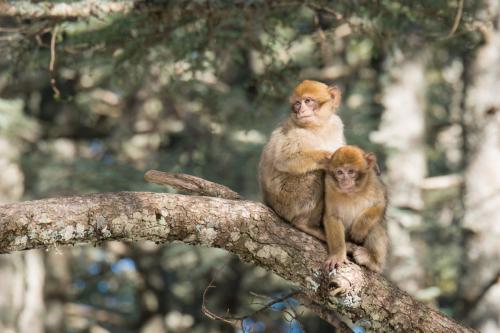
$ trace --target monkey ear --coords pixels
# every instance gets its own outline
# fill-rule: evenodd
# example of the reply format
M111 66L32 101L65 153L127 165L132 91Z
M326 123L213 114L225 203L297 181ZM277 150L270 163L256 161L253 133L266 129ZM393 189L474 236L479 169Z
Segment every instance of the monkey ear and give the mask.
M381 172L379 166L377 162L377 159L375 154L371 152L367 153L365 153L364 157L368 165L368 168L373 168L378 176L379 174L380 176Z
M337 107L340 105L341 99L341 95L342 95L340 90L337 85L332 85L328 87L328 91L333 101L335 107Z

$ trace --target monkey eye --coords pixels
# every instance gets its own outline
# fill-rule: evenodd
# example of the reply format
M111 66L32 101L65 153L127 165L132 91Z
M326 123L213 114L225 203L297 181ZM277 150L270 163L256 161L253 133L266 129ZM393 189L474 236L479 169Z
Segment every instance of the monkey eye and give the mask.
M335 171L336 175L341 176L343 174L342 170L337 170Z
M297 102L293 103L292 107L293 111L297 113L298 112L299 112L301 108L301 104L300 102Z
M349 169L348 172L349 175L353 175L354 174L354 170L353 169Z
M312 99L311 98L307 98L304 100L306 104L310 104L312 101Z

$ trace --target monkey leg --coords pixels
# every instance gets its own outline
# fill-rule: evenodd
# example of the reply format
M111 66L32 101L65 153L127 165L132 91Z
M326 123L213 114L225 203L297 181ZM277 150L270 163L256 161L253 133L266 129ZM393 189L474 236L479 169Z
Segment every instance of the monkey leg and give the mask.
M358 246L354 247L353 254L354 261L360 265L364 266L373 271L379 273L381 272L385 264L387 254L388 242L388 237L385 229L381 226L377 224L367 236L362 246Z
M352 242L346 241L346 250L347 254L352 256L356 248L360 247Z
M381 204L374 205L364 210L356 219L353 223L349 231L349 238L354 242L358 244L363 243L366 237L374 227L378 224L380 224L383 218L385 210L385 203Z
M324 242L326 242L326 239L324 231L318 226L319 227L310 226L306 224L294 224L295 227L300 230L310 235L315 237Z
M292 225L293 225L298 229L306 233L315 237L324 242L326 242L326 239L324 231L321 225L322 206L322 202L320 202L321 205L317 204L308 208L303 210L300 214L296 215L291 221Z

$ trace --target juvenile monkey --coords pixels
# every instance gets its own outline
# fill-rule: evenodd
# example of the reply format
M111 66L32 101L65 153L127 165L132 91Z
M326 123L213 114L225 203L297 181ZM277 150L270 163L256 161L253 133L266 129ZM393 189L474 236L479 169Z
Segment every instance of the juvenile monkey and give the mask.
M324 199L324 171L331 156L337 148L344 145L343 123L336 113L341 99L341 91L335 86L331 86L315 81L305 80L295 88L290 99L291 111L289 118L271 134L269 141L265 146L262 153L259 168L260 185L265 203L273 209L280 216L299 229L324 241L325 235L321 227Z
M387 200L385 187L378 177L379 172L375 155L371 153L366 153L356 146L345 146L338 149L333 155L328 165L325 178L325 212L323 220L326 233L329 255L325 265L328 271L347 261L346 252L352 253L355 262L375 272L381 272L385 263L388 245L388 238L385 226L385 215ZM346 247L346 239L351 242Z

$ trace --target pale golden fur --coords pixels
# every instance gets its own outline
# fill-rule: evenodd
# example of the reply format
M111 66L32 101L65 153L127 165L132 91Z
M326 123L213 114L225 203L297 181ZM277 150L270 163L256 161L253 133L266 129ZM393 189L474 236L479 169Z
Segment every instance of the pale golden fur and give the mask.
M342 120L334 113L340 100L340 93L337 88L329 87L319 82L310 85L312 81L305 81L294 90L300 88L308 92L308 97L317 98L324 98L324 94L314 95L315 88L327 93L330 91L335 98L322 102L314 117L306 122L300 122L294 117L294 113L279 127L274 130L262 153L259 168L259 176L264 202L275 210L277 214L301 230L321 239L325 240L324 232L321 228L321 224L324 202L324 169L329 158L337 148L345 144ZM313 90L305 88L313 86Z

